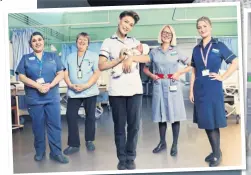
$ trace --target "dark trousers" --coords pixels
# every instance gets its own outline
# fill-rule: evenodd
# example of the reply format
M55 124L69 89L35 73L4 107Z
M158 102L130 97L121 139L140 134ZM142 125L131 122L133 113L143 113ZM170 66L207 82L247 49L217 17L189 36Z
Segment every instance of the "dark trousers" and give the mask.
M60 107L60 103L58 102L52 102L54 103L50 103L41 105L28 105L28 112L32 119L32 128L34 136L34 145L36 152L37 155L41 155L45 152L46 148L45 130L47 130L48 142L49 140L50 154L53 155L60 155L61 153L61 122Z
M114 125L115 142L117 151L117 156L120 161L133 160L136 158L136 148L137 144L139 127L141 115L142 99L142 95L135 95L133 96L129 96L125 97L121 96L110 96L109 99L112 109L112 113ZM126 134L125 128L127 122L127 137Z
M95 137L95 120L96 120L95 116L96 106L97 96L92 96L94 97L80 98L69 98L67 104L67 110L66 114L68 126L68 146L75 147L79 147L80 145L80 141L78 125L78 112L80 108L82 103L85 109L86 116L85 125L85 141L94 141Z

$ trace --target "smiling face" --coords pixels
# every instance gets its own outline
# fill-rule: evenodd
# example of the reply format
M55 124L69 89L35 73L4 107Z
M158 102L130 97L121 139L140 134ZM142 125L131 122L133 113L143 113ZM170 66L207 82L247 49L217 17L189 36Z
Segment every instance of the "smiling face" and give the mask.
M202 21L198 21L197 25L197 29L200 36L203 38L211 37L212 28L210 24L210 23L205 20L200 20Z
M80 35L77 40L77 47L79 51L83 51L87 49L89 40L87 36L84 36Z
M166 27L162 30L161 35L161 39L163 43L171 43L173 36L172 32L169 27Z
M127 34L131 31L135 23L134 19L130 16L124 16L124 17L120 19L118 27L120 33L125 36Z
M31 47L34 51L34 52L38 53L43 51L44 49L44 40L42 36L38 35L34 35L33 37L32 35L31 43Z

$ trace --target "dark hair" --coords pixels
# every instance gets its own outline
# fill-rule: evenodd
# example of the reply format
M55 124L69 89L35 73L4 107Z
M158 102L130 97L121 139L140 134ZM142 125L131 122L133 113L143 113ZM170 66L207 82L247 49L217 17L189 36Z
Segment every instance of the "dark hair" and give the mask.
M124 11L121 13L120 14L119 18L121 19L126 16L129 16L133 18L135 22L136 25L137 23L140 19L139 15L135 12L133 11Z
M35 31L37 32L33 32L30 37L29 44L31 48L32 46L32 38L37 35L41 36L43 39L44 41L44 36L39 32Z
M86 37L88 40L88 45L90 41L90 37L86 32L82 32L78 34L76 38L76 43L77 41L78 40L80 36Z

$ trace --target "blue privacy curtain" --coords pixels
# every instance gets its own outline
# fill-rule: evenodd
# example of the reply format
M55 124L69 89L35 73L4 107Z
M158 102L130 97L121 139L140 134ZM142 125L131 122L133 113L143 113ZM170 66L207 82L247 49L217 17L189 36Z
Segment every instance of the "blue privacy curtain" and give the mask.
M12 36L11 40L13 45L13 70L16 70L18 64L24 54L27 54L32 52L33 51L30 47L29 45L29 41L31 34L35 31L32 29L14 29L12 32Z
M218 41L224 42L223 43L235 54L238 58L238 37L224 37L220 38L219 36ZM221 67L222 70L226 70L227 69L229 65L226 64L225 61L223 61Z
M23 55L26 54L30 53L33 51L30 47L29 45L29 41L31 34L35 31L32 29L16 29L12 30L12 36L11 40L13 47L13 68L10 69L16 70L17 67ZM20 96L19 99L19 108L22 109L26 109L27 107L26 105L24 96Z

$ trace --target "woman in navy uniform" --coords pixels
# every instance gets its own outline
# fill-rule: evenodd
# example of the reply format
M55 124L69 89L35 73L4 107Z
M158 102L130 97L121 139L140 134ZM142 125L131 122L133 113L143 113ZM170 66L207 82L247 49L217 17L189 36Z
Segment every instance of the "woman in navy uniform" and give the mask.
M219 128L223 128L227 126L225 110L224 105L224 96L223 91L222 82L234 72L238 67L238 60L235 55L229 50L227 46L213 38L211 37L212 25L210 19L207 17L202 17L197 20L197 28L198 32L202 38L202 40L193 50L191 65L193 68L191 77L190 96L190 100L194 105L194 122L197 123L200 129L205 129L212 149L212 153L208 155L205 159L206 162L208 162L210 167L218 166L220 163L222 158L222 154L220 148L220 132ZM226 63L231 64L227 70L223 75L218 74L223 59Z
M150 54L151 62L147 64L144 68L144 73L153 79L152 117L153 121L158 123L159 127L160 141L156 148L154 148L153 153L157 153L162 150L166 149L166 137L167 122L172 123L173 141L170 153L171 156L177 156L177 146L180 127L180 121L186 120L186 114L183 96L182 87L179 81L179 76L191 70L191 67L189 66L183 69L179 69L179 64L182 63L186 66L190 61L188 57L183 55L176 45L176 37L174 29L170 25L166 25L161 28L158 38L158 41L161 45L158 47L151 50ZM149 67L152 63L153 67L153 73L149 71Z
M31 36L29 41L30 45L34 52L23 56L16 70L16 74L18 74L20 81L24 82L25 88L26 100L28 108L28 112L32 119L32 126L34 137L34 145L36 152L34 158L36 161L40 161L44 158L45 154L46 147L45 142L45 128L47 131L50 149L50 158L61 163L68 163L68 158L63 155L61 149L61 126L60 103L60 97L59 93L58 84L64 77L64 67L60 59L56 54L44 51L44 38L40 32L34 32Z

